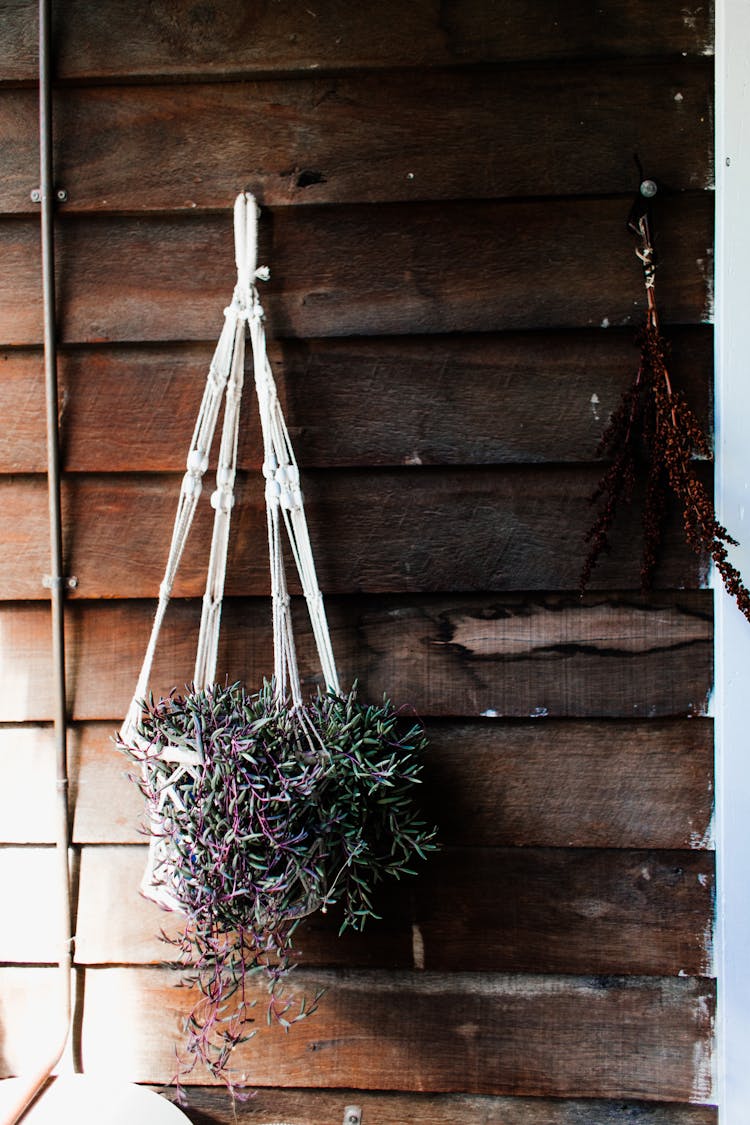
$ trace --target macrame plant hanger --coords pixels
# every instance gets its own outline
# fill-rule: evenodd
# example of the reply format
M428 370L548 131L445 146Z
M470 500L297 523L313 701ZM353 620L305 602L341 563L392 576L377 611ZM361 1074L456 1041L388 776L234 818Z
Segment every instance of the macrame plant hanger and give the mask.
M283 555L282 524L287 536L308 609L316 650L327 691L341 693L321 591L318 584L309 537L298 468L267 354L263 311L255 281L269 279L269 269L257 266L257 204L251 193L240 193L234 204L234 228L237 281L209 370L182 481L168 557L152 629L134 695L121 730L121 741L131 745L143 744L136 729L147 693L157 643L200 495L223 397L225 403L215 488L210 500L215 515L195 663L194 690L208 689L215 678L236 470L241 398L244 379L245 339L249 332L253 357L253 371L262 431L273 628L275 700L279 706L288 702L305 719ZM150 833L150 848L141 890L146 896L171 909L181 911L180 902L171 891L173 859L163 835L156 831ZM173 784L187 772L195 772L200 764L196 752L166 745L160 753L176 769L159 793L160 812L168 802L180 801ZM314 748L318 736L310 729L311 744Z

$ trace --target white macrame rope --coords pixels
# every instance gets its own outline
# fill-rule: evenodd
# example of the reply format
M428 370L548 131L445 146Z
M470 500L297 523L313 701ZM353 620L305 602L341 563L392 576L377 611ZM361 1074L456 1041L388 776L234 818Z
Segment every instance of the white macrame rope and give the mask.
M216 479L216 488L210 500L215 512L213 532L196 657L194 680L197 689L204 688L214 681L218 651L220 622L226 571L231 514L234 503L234 497L241 399L244 379L244 322L238 319L231 370L226 389L225 409Z
M272 596L274 607L274 646L277 658L285 663L290 679L289 689L295 704L299 687L292 639L288 639L290 628L289 599L282 581L283 567L279 526L284 524L308 609L321 668L327 688L337 693L340 689L321 592L318 584L304 509L298 469L267 355L262 315L253 316L249 323L254 361L254 372L264 444L264 475L266 479L266 502L269 515L269 551L271 556ZM277 692L283 696L285 676L276 671Z
M238 325L238 310L233 303L225 312L225 321L208 372L206 383L186 463L186 472L182 481L173 531L163 580L160 587L157 609L146 651L134 694L121 731L123 741L129 742L137 737L136 727L141 711L141 704L147 693L156 647L176 576L201 492L203 477L208 466L208 453L212 443L222 399L231 368Z
M240 193L234 204L234 224L237 282L209 371L182 482L168 558L151 633L135 692L120 734L125 742L133 744L143 699L147 693L157 642L201 491L223 396L225 407L215 493L211 496L215 515L194 674L196 687L206 687L215 677L236 469L241 394L243 386L246 326L252 342L254 376L263 438L274 649L274 672L277 699L290 697L294 707L301 706L302 696L283 558L281 526L285 527L307 605L320 666L327 689L339 694L340 688L322 596L316 577L297 465L267 355L263 313L254 281L268 278L267 268L257 268L257 205L251 193Z

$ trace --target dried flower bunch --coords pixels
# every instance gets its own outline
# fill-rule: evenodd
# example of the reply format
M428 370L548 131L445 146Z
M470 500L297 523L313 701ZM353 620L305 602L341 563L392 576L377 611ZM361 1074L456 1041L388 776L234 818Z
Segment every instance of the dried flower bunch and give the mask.
M315 1009L319 996L310 1003L288 996L281 984L296 960L292 937L303 916L337 901L343 906L341 928L360 927L375 914L371 894L380 879L413 873L413 862L435 849L434 832L420 817L415 800L426 739L421 725L405 722L387 699L377 706L361 704L356 695L320 694L297 709L280 703L270 683L252 695L238 683L172 696L144 706L137 745L121 746L141 768L139 781L149 808L152 829L168 839L173 857L169 889L187 918L177 946L200 995L188 1020L188 1071L199 1061L233 1088L239 1085L228 1067L233 1048L253 1035L253 999L246 987L252 973L266 978L269 992L266 1018L286 1028ZM190 770L175 770L176 760L194 764ZM164 787L171 787L169 802L162 801Z
M655 296L655 256L648 205L643 202L632 210L629 225L640 241L636 253L642 261L647 298L646 321L640 335L641 359L636 375L613 414L596 451L611 461L591 499L600 505L598 515L586 538L590 548L580 577L581 590L585 589L600 555L608 548L610 531L620 502L631 502L637 477L642 474L646 484L642 521L644 535L641 568L641 586L645 590L651 587L661 542L663 520L670 491L680 503L686 540L697 554L712 558L730 595L734 597L742 613L750 620L750 595L737 569L729 562L727 546L737 543L717 520L712 499L695 471L695 459L712 460L711 445L681 393L673 388L668 368L668 346L661 334ZM652 181L644 181L642 192L652 195L656 188Z

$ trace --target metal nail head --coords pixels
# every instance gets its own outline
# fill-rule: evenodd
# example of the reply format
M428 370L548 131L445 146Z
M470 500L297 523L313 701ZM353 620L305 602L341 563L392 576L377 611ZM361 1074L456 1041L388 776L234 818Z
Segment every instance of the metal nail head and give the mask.
M656 182L646 178L640 185L640 194L645 198L653 198L657 193L658 188Z

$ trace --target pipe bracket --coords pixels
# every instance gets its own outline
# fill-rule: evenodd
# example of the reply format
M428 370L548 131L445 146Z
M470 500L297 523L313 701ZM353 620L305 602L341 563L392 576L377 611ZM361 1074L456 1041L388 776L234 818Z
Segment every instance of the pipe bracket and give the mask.
M55 199L59 202L67 202L69 197L67 189L60 188L55 191ZM39 188L33 188L30 193L30 198L33 203L41 203L42 199L42 190Z
M55 588L70 589L76 589L78 586L78 578L75 576L59 576L55 577L46 573L42 579L42 584L44 588L51 589Z

